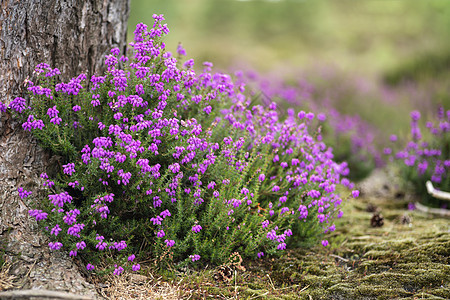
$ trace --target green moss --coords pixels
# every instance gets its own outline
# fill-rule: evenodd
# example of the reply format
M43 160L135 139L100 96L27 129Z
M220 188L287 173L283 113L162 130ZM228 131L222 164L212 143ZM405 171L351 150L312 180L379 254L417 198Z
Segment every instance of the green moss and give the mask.
M345 207L347 217L341 221L330 240L329 247L316 246L310 249L300 248L291 250L280 258L244 262L247 272L238 272L237 285L240 299L394 299L450 299L450 245L449 220L439 218L432 218L417 212L407 212L402 204L390 204L388 200L362 199L348 201ZM211 275L204 275L191 282L208 281L207 291L211 295L221 295L231 298L235 295L234 281L230 283L216 283ZM371 228L370 223L371 213L364 211L369 201L378 206L390 218L382 228ZM398 220L406 213L412 218L411 225L403 224Z

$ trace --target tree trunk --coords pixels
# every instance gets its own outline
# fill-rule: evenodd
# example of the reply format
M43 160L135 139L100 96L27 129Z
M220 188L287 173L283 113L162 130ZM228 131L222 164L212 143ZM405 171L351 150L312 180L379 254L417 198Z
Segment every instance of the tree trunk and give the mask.
M100 74L104 68L104 57L114 46L125 51L126 39L126 27L129 10L129 0L0 0L0 101L7 104L18 95L26 98L26 89L23 83L28 78L33 81L33 70L36 65L43 62L60 69L60 79L65 81L84 71L88 76L95 73ZM55 163L53 158L39 147L33 138L22 130L21 125L7 114L2 114L0 121L0 258L4 255L12 264L10 273L17 277L16 288L42 288L69 291L98 298L92 285L88 284L83 278L72 260L62 253L54 254L49 252L46 237L40 233L35 222L28 215L29 203L34 196L21 200L16 189L21 186L37 195L39 190L39 174Z

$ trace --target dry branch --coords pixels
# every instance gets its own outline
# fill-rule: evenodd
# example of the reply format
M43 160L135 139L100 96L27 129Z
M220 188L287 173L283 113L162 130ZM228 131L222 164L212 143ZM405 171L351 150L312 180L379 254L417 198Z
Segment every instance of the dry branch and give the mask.
M425 206L419 203L415 203L416 209L419 211L430 214L435 215L437 215L445 217L450 217L450 210L439 208L433 208Z
M71 300L92 300L91 297L82 296L70 293L46 290L14 290L12 291L0 292L0 299L27 299L33 297L37 297L41 299L44 298L58 299Z
M448 192L437 190L434 188L430 180L426 182L426 187L429 194L434 197L442 200L446 200L450 201L450 193Z

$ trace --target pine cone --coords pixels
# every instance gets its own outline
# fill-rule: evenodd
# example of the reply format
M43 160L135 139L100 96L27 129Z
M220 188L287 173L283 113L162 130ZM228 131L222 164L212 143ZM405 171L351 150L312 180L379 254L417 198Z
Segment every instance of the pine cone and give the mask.
M218 281L230 282L232 279L236 271L239 270L244 272L246 269L242 264L243 260L239 253L235 252L230 255L229 262L225 264L221 265L217 267L214 274L214 278Z
M404 214L404 215L400 217L400 222L405 225L407 225L411 223L411 218L408 214Z
M384 224L384 219L381 213L377 212L375 212L372 217L370 223L372 227L382 227Z
M222 265L218 267L217 267L215 271L214 276L215 280L220 281L229 282L232 280L233 276L233 270L230 266L226 265Z

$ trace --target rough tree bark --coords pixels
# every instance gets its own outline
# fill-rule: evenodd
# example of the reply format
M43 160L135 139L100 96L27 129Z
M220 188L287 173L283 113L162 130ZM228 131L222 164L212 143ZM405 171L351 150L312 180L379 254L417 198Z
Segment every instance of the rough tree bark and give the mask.
M61 70L60 79L66 81L81 72L85 72L89 75L103 71L103 58L113 46L125 50L126 40L126 27L129 10L129 0L0 0L0 101L7 104L16 96L25 97L24 79L33 79L33 69L39 63L44 62ZM37 194L39 189L39 174L52 165L52 156L40 148L32 137L23 131L20 124L14 120L7 114L2 114L0 121L0 256L4 255L13 264L10 272L18 278L18 288L44 288L54 290L63 290L75 293L97 297L92 285L86 282L71 259L63 254L49 254L46 237L40 233L35 222L28 215L29 199L21 200L16 188L20 186Z

